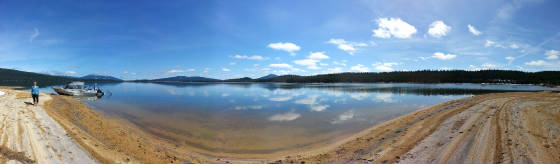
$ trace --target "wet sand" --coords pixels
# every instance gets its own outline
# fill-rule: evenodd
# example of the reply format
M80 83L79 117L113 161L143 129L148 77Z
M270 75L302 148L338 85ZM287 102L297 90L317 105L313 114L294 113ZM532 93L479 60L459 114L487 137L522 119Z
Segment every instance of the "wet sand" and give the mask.
M54 136L66 137L68 141L58 141L66 144L81 145L70 153L61 156L73 159L95 159L100 163L503 163L554 163L560 160L560 92L537 92L497 93L481 95L454 100L417 111L377 125L348 138L324 147L304 152L293 152L277 157L257 159L222 158L195 153L191 148L172 144L176 142L157 137L147 133L126 120L109 117L99 113L80 102L70 97L54 95L46 95L41 98L50 96L51 100L42 105L47 114L39 120L47 120L48 116L59 123L54 125L48 124L49 129L58 126L59 130L66 131L67 135L55 132ZM22 163L32 163L44 158L34 154L44 154L50 150L33 150L13 146L8 149L0 148L1 157L28 157L20 160L1 158ZM15 132L3 133L2 138L6 135L17 135L17 130L10 129ZM80 150L85 150L82 156L77 155ZM6 123L3 125L18 125L18 123ZM12 91L7 91L8 94L1 97L10 96ZM19 129L33 129L31 126ZM9 138L19 138L16 136L9 136ZM71 148L66 146L60 150Z
M350 141L319 153L286 158L275 163L299 163L303 162L320 163L557 163L560 159L560 92L539 92L500 93L481 95L451 101L418 111L378 125L361 133Z

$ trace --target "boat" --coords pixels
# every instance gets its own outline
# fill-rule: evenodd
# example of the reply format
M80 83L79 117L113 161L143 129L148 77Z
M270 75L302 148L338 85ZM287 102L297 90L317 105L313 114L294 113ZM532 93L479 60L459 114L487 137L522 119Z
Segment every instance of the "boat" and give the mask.
M86 86L84 82L77 81L66 84L63 88L54 88L53 86L53 90L57 93L61 95L76 96L103 96L104 94L105 93L98 88L96 87L91 88L87 86Z

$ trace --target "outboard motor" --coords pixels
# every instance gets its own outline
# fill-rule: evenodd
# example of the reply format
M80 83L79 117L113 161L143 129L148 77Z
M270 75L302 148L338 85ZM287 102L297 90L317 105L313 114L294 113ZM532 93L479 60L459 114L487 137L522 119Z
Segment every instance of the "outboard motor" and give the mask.
M97 89L97 96L100 97L104 95L104 92L99 89Z

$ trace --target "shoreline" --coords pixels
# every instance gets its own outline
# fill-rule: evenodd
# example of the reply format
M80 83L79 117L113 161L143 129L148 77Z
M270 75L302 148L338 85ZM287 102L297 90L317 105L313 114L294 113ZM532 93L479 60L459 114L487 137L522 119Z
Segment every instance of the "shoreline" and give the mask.
M543 91L539 92L517 92L495 93L473 96L449 101L412 112L385 122L380 123L353 135L322 147L301 151L293 151L284 155L261 159L222 157L200 154L189 147L174 145L170 141L149 134L129 121L104 115L81 102L70 97L55 95L46 95L41 97L50 97L50 100L41 99L46 113L62 127L73 141L99 163L302 163L461 163L486 163L490 162L515 163L539 163L560 160L560 138L553 136L560 136L560 93L556 91ZM8 91L6 96L13 92L23 91ZM543 119L547 122L538 122Z

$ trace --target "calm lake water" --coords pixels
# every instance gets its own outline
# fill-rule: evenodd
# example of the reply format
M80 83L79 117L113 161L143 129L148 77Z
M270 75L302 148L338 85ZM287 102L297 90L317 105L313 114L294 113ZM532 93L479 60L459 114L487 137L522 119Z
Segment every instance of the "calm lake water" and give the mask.
M173 83L162 84L150 83L119 83L115 84L100 84L101 89L113 93L95 101L84 101L85 103L106 114L126 119L151 133L174 142L182 146L187 146L203 152L243 154L270 154L324 145L352 135L381 122L433 105L454 99L477 94L515 90L541 90L550 88L528 85L490 85L468 84L395 84L387 83L365 84L299 84L277 83Z

